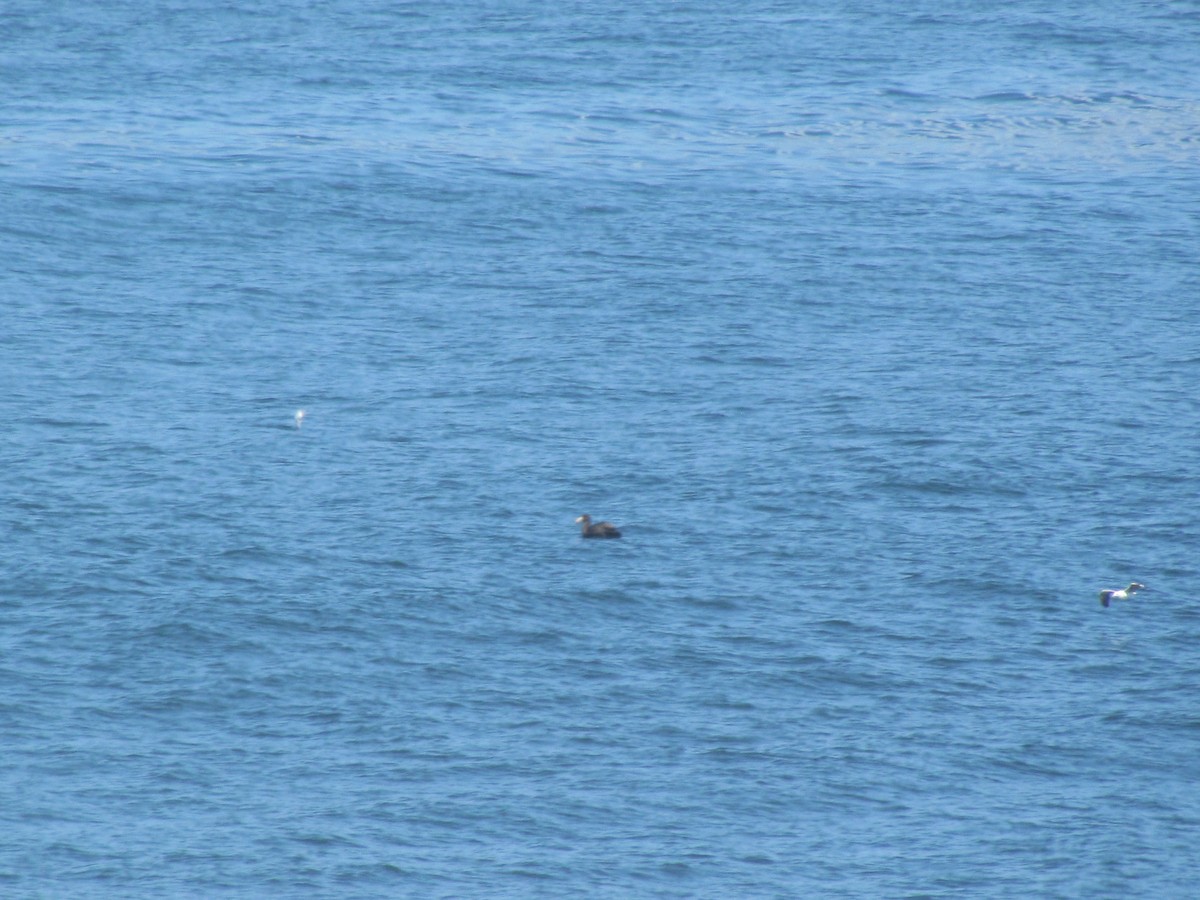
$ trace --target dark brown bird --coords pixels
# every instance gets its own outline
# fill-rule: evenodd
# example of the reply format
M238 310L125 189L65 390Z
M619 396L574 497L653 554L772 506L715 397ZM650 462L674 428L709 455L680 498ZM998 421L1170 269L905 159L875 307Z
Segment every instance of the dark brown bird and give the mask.
M621 538L621 532L612 523L605 521L592 523L590 515L582 515L575 520L576 524L582 524L582 538Z

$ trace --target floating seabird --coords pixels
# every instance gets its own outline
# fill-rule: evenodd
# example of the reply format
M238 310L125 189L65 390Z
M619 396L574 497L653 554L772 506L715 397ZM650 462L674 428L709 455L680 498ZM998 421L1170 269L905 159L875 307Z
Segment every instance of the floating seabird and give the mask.
M1109 607L1111 601L1118 600L1122 601L1130 599L1138 590L1146 590L1145 585L1137 582L1131 582L1126 589L1108 590L1102 590L1099 595L1100 602L1105 608Z
M582 524L582 538L621 538L621 532L612 523L605 521L592 523L590 515L582 515L575 520L575 524Z
M302 427L303 420L306 415L306 410L300 409L295 412L294 417L295 427L298 428Z

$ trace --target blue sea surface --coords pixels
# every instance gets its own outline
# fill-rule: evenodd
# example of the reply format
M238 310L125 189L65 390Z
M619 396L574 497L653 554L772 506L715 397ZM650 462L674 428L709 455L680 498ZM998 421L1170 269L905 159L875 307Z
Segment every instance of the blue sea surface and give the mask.
M1195 897L1200 867L1200 6L1187 2L1006 3L562 2L11 2L0 11L0 896L21 897ZM621 541L583 541L573 520L585 513L621 526ZM1097 592L1136 580L1148 589L1103 609Z

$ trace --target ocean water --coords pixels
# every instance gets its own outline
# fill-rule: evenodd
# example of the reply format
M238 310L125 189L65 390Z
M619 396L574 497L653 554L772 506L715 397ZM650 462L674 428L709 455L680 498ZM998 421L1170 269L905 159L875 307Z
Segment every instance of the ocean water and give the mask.
M564 2L12 2L0 9L0 887L3 897L1194 897L1200 877L1200 102L1200 8L1193 2L1004 3ZM585 512L620 524L622 541L582 541L572 520ZM1096 592L1137 579L1149 590L1104 610Z

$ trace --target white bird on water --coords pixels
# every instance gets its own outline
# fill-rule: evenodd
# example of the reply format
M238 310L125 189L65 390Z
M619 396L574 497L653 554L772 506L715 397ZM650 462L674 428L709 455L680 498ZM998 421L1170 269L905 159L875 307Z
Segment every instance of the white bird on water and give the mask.
M1131 582L1127 588L1114 590L1102 590L1099 595L1100 602L1105 608L1109 607L1111 601L1118 600L1128 600L1139 590L1148 590L1143 584L1136 582Z
M302 427L303 420L306 415L306 410L300 409L295 412L294 417L295 427L298 429Z

